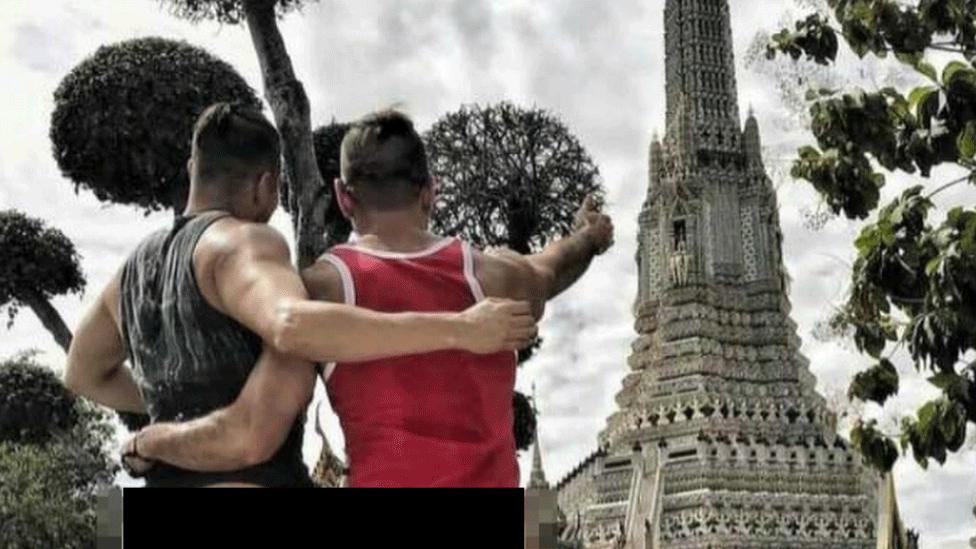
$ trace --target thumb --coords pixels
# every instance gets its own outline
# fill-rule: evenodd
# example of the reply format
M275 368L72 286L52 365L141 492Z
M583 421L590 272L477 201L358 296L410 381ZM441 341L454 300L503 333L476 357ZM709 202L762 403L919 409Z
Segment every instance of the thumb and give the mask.
M589 194L585 197L581 206L581 210L586 211L592 211L596 209L596 202L595 198L593 194Z

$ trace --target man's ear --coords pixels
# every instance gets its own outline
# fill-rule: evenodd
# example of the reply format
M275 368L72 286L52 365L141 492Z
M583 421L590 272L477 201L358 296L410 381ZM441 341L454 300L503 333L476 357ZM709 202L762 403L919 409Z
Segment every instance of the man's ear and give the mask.
M187 161L186 168L187 166L187 173L189 178L192 178L193 170L193 160L192 155Z
M253 199L255 204L264 206L264 196L274 196L277 200L277 179L275 174L270 171L262 171L258 178L255 186Z
M421 200L421 206L424 211L429 214L432 212L433 205L437 197L437 181L435 178L431 177L428 183L421 190L420 198Z
M334 191L341 213L347 220L351 220L354 208L354 199L348 192L345 187L345 185L341 178L336 178L334 181Z

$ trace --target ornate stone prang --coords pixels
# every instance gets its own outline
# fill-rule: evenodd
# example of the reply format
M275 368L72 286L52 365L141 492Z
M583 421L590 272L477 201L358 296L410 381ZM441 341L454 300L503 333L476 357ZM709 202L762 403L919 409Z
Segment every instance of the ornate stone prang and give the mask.
M662 143L654 138L649 151L647 195L638 220L638 290L634 308L637 336L628 359L629 370L615 398L617 407L598 436L599 450L557 484L559 505L567 518L562 539L590 549L615 548L642 549L760 549L874 549L876 542L876 479L849 445L834 432L836 418L818 393L790 313L789 282L782 259L782 239L775 191L763 165L759 124L752 112L740 126L728 0L665 0L667 126ZM649 503L652 493L661 505Z

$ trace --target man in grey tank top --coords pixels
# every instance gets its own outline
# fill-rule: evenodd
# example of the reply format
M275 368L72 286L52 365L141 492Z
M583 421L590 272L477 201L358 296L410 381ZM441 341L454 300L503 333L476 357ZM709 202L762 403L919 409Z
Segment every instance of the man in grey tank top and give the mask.
M523 348L537 333L528 303L489 298L461 313L378 313L346 305L310 301L282 236L266 223L277 206L280 154L278 133L259 111L220 102L206 109L195 124L192 156L187 166L192 178L187 209L170 225L143 240L102 292L80 323L69 352L64 383L74 392L117 410L148 413L153 423L127 442L127 464L138 474L145 474L148 486L310 486L301 451L305 409L311 400L315 377L313 362L351 362L446 349L484 353Z

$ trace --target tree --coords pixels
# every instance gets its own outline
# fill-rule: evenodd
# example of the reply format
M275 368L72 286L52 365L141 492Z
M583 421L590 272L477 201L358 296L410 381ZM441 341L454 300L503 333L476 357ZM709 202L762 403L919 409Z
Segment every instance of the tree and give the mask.
M875 214L854 242L858 254L852 270L850 297L835 319L835 326L851 331L856 347L877 361L874 366L856 376L849 390L853 397L882 404L899 389L899 377L890 360L894 350L906 347L917 370L932 372L929 382L941 391L941 396L922 405L914 417L902 420L899 437L902 453L909 449L924 468L930 458L943 463L948 453L961 449L968 424L976 422L976 362L966 362L976 348L976 237L976 210L966 204L953 205L939 225L929 221L936 195L949 187L976 180L976 72L972 64L976 51L976 0L921 0L914 2L847 0L827 0L831 13L813 14L772 37L767 56L786 55L828 66L835 62L841 41L857 56L892 57L916 72L923 85L874 89L810 90L811 130L817 145L800 148L791 174L812 184L833 212L858 220ZM899 454L894 441L869 421L855 426L850 435L869 463L888 471ZM960 174L950 181L915 185L881 208L880 191L886 180L884 171L930 178L937 167ZM948 60L939 72L933 63Z
M238 24L246 22L262 71L266 98L272 110L277 128L281 134L288 196L293 208L292 214L296 235L298 262L300 269L310 265L326 250L326 212L332 203L331 192L318 168L313 140L309 101L303 86L296 76L282 36L277 24L278 17L301 7L305 0L160 0L161 4L168 5L172 14L193 22L208 19L227 24Z
M75 400L51 371L37 364L32 353L24 353L0 362L0 441L19 443L41 444L47 442L55 433L68 430L79 421L79 415Z
M839 51L837 59L828 67L810 59L800 58L795 60L786 55L768 59L766 55L768 45L772 37L770 32L761 30L756 33L745 55L745 64L774 87L783 108L764 114L768 123L797 135L811 126L811 121L806 93L810 89L836 89L860 86L877 86L878 81L897 86L911 86L918 74L912 69L890 59L859 59L854 53ZM764 163L776 187L793 180L790 176L791 157L796 145L791 141L763 142ZM829 16L828 0L791 0L776 28L790 24L797 16L797 9ZM821 201L816 204L804 206L800 210L806 229L820 230L837 217Z
M62 80L54 94L55 106L51 119L50 135L54 156L64 176L74 182L76 191L80 188L91 190L99 200L139 206L148 212L168 208L179 214L185 207L189 182L186 163L190 156L193 125L199 114L210 104L220 101L234 101L260 109L260 101L245 80L228 64L202 49L181 41L151 37L129 40L101 47L71 70ZM66 352L72 335L49 304L43 311L54 327L48 326ZM120 419L131 431L148 423L148 415L118 412Z
M465 106L440 118L424 136L432 174L437 180L437 197L433 219L434 228L442 234L457 234L480 246L505 246L520 253L538 251L555 238L570 233L578 207L588 194L602 195L598 169L577 139L555 115L543 109L525 109L507 102L486 106ZM517 448L527 450L535 439L536 415L528 397L518 392L513 400ZM519 353L519 364L528 360L541 343L538 338L530 348Z
M101 47L67 74L54 93L55 107L52 115L50 133L55 158L63 174L79 188L91 190L100 200L138 206L149 211L171 208L179 214L186 204L189 179L186 166L190 153L193 124L204 108L217 101L236 101L260 109L261 103L244 79L228 64L202 49L184 42L151 37L129 40Z
M83 291L86 283L79 264L79 257L73 243L59 230L47 227L42 221L31 218L15 210L0 211L0 308L7 307L8 329L22 306L29 306L66 353L73 336L62 318L50 301L55 295L77 294Z
M112 482L117 470L108 450L113 430L107 416L93 405L74 397L66 391L52 371L35 362L31 354L22 354L0 362L0 471L0 535L4 547L17 548L49 547L86 548L96 543L96 510L98 489Z
M465 106L440 118L424 135L432 171L438 182L438 198L434 215L434 228L445 234L460 234L478 246L506 246L520 253L538 251L554 238L569 233L577 209L587 195L593 193L602 196L598 170L583 147L558 118L543 109L523 109L509 102L486 106Z

